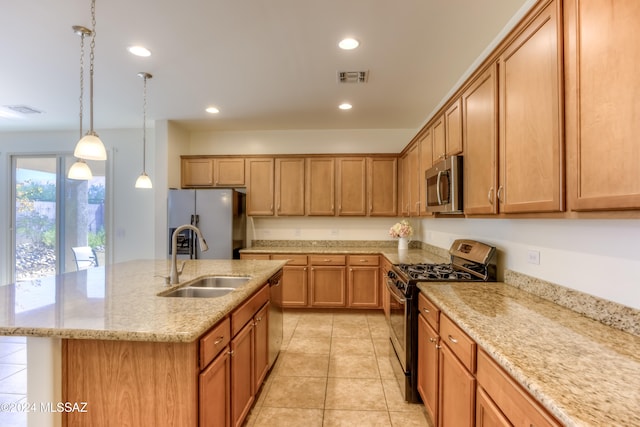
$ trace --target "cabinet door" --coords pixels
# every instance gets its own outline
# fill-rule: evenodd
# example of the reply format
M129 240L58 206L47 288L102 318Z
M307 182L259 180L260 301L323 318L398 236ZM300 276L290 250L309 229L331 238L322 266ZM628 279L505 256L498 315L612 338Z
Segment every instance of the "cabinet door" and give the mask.
M281 216L296 215L303 216L305 213L305 158L276 158L275 163L276 213Z
M331 216L335 215L335 160L332 158L308 158L306 161L306 190L305 194L306 202L306 215Z
M283 296L282 306L287 307L306 307L308 304L307 289L307 272L308 270L306 266L285 266L283 270L282 288Z
M269 332L269 319L268 315L269 301L256 314L254 318L254 373L255 371L253 394L256 395L267 374L269 366L269 348L268 344Z
M478 385L476 393L476 427L511 427L512 425L496 405L482 388Z
M230 399L231 395L230 380L231 373L230 368L229 348L227 347L199 376L199 427L210 427L231 426L231 412Z
M398 201L397 192L398 186L397 161L397 157L385 158L380 158L374 157L368 159L367 172L367 184L368 216L397 216L397 207Z
M446 140L445 125L444 116L442 115L435 120L432 126L433 131L433 162L434 164L444 159L446 154Z
M438 415L439 419L438 424L439 427L457 426L473 426L475 415L475 395L476 381L473 375L468 372L465 367L456 357L447 345L442 345L440 350L439 369L439 408Z
M379 267L373 267L349 266L348 289L348 306L354 308L379 308L380 304Z
M310 272L311 306L316 307L346 307L346 293L345 270L345 266L312 266Z
M408 153L408 161L407 165L409 170L408 172L409 188L409 216L418 216L420 208L420 163L419 146L416 142Z
M557 4L555 0L549 3L506 48L499 58L500 108L500 186L499 197L502 211L506 213L562 211L563 207L563 161L562 90L562 62Z
M640 64L640 34L637 29L640 18L640 2L634 1L573 0L564 2L565 31L566 97L566 132L568 155L568 167L567 174L570 209L577 211L640 209L640 121L637 116L640 109L640 86L638 82L638 68Z
M399 165L399 185L400 189L399 194L399 214L402 216L409 216L410 196L410 180L409 176L410 172L409 164L408 153L406 153L400 158Z
M426 200L426 184L425 173L433 164L433 132L431 126L425 130L418 143L420 156L419 165L419 199L420 203L419 208L419 213L421 216L428 215Z
M461 154L463 150L462 121L462 103L460 97L444 112L445 126L445 134L446 156Z
M214 162L214 186L239 186L241 187L245 186L245 158L217 158L213 160Z
M493 214L498 213L498 203L496 199L496 194L498 178L498 139L497 68L497 63L493 63L480 75L462 95L463 111L463 134L465 155L463 163L464 195L464 210L466 214Z
M246 163L247 179L247 215L254 216L268 216L274 214L273 202L274 198L274 160L271 158L264 158L260 159L247 159Z
M337 185L338 215L343 216L365 216L367 212L366 187L366 158L353 157L355 158L341 158L337 159Z
M418 360L417 387L426 409L431 418L433 425L437 425L438 419L438 390L439 346L439 338L438 334L427 322L424 316L418 315Z
M213 160L209 158L190 158L186 159L184 157L181 161L181 187L212 187L214 182L213 175Z
M241 426L253 403L254 399L254 376L255 376L253 359L254 349L254 327L253 322L249 322L231 341L231 386L232 394L231 398L232 408L232 425L236 427Z

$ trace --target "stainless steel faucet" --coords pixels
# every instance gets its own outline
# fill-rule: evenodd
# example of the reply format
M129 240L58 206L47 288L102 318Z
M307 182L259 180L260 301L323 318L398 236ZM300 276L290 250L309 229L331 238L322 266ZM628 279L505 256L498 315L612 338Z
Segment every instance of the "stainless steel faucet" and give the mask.
M199 229L194 226L189 224L185 224L180 226L175 229L172 236L171 251L172 256L171 261L171 270L169 280L169 284L179 284L179 277L184 267L184 263L182 264L182 268L178 271L177 264L177 242L179 233L185 229L189 229L195 232L198 237L199 244L201 251L208 251L208 246L206 242Z

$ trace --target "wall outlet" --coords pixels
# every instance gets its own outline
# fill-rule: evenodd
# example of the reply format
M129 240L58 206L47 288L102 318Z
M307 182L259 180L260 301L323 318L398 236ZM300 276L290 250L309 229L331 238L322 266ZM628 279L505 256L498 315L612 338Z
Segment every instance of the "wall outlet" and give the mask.
M300 237L301 235L301 230L299 228L295 228L297 229L294 229L294 236L296 237Z
M527 256L527 262L531 264L539 265L540 263L540 251L534 250L529 250Z
M339 235L339 230L337 229L331 229L330 232L330 236L334 237L338 237Z

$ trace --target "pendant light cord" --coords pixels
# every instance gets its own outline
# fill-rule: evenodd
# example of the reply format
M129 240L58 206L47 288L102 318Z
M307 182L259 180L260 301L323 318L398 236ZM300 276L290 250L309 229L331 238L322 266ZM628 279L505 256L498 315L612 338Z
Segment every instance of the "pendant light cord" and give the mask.
M80 51L80 88L79 103L80 107L79 116L79 122L80 140L83 136L83 104L84 82L84 57L85 53L84 48L84 44L85 32L80 33L81 38Z
M144 79L143 92L143 173L146 174L146 120L147 98L147 75L145 75L143 79Z
M89 133L94 135L94 128L93 119L94 115L93 108L93 99L94 93L93 89L94 69L94 61L95 39L96 33L95 26L96 28L95 7L95 0L92 0L91 8L92 24L92 30L90 48L90 67L89 72L90 76L89 80L90 102L90 128Z

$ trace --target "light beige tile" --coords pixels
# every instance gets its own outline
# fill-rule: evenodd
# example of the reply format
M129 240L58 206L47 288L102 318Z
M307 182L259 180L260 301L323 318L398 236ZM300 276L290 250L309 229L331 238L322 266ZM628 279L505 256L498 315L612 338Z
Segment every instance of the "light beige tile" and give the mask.
M351 427L356 426L379 427L390 427L391 425L389 415L386 411L363 411L341 410L325 410L323 427Z
M323 420L323 409L281 408L263 407L257 417L254 424L255 427L321 427Z
M387 409L381 382L379 379L358 379L328 378L327 383L325 409L369 410L378 411L386 411Z
M422 411L424 407L422 404L409 403L405 401L396 378L386 378L382 380L387 406L389 411L406 412Z
M322 409L324 406L327 378L303 377L281 377L279 376L274 378L267 392L266 398L263 403L263 407L298 408L315 408Z
M307 376L310 377L326 377L328 373L329 363L329 354L320 354L298 353L288 352L281 357L274 373L275 375L289 377Z
M329 369L328 376L336 378L380 378L377 361L374 355L331 355L329 363Z
M389 336L382 338L373 338L372 341L374 346L375 352L378 357L389 357L392 353L392 349L390 340Z
M425 413L420 411L400 412L390 411L389 414L391 421L393 427L434 427L429 418Z
M287 351L293 353L325 354L330 354L331 338L330 336L320 337L306 337L302 334L295 333L287 348Z
M333 337L331 343L331 355L342 355L346 354L353 355L371 355L375 353L372 340L369 338L359 338L337 337Z
M390 360L388 356L383 356L381 357L377 357L378 369L379 369L380 377L384 379L395 379L395 374L392 367Z
M294 336L302 335L306 337L320 337L331 336L332 332L332 323L323 323L321 322L305 324L299 322L294 332Z
M334 322L332 336L335 337L363 338L370 338L371 336L368 326L365 320L364 322Z

